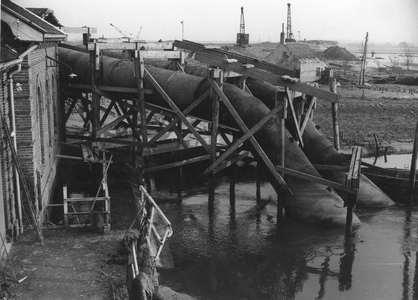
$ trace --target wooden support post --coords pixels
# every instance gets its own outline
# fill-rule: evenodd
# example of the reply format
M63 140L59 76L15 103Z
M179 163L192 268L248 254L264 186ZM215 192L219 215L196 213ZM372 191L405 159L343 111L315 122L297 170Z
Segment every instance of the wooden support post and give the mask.
M361 153L362 147L353 147L351 159L346 181L346 186L357 191L356 193L349 193L347 199L347 204L346 202L347 207L346 224L346 234L347 236L351 234L353 215L353 211L357 201L358 191L360 185L361 167Z
M261 185L260 178L262 173L261 166L260 162L257 162L256 171L256 201L258 205L261 201Z
M235 206L235 192L236 178L236 174L237 170L236 163L233 163L231 167L230 168L230 176L229 174L230 180L230 206L233 207ZM234 139L236 139L235 136Z
M92 127L92 138L94 141L97 137L97 133L100 128L100 96L96 92L96 85L100 84L100 55L99 46L96 42L94 45L94 50L90 51L90 62L92 74L91 73L92 91L92 102L91 113L92 121L91 119Z
M183 184L183 166L181 165L177 168L178 170L178 178L177 193L179 198L183 197L182 196ZM178 131L180 132L180 136L182 132L182 123L180 119L178 122ZM182 161L182 152L178 150L177 161Z
M339 132L338 113L338 104L336 103L332 103L332 114L333 126L334 146L335 148L339 153L340 149L340 137ZM337 82L335 78L331 78L330 83L330 88L331 92L336 93L336 89Z
M217 93L213 92L212 95L212 117L211 140L210 163L212 165L216 160L217 145L217 141L219 121L220 98ZM208 206L209 210L213 210L215 190L214 175L213 170L210 174L209 193L209 197ZM223 81L223 70L219 70L211 70L210 74L211 78L215 78L215 81L222 91Z
M278 155L280 159L280 164L283 168L285 165L285 152L286 130L286 126L285 122L287 117L287 99L285 96L283 103L282 118L280 118L279 113L281 112L278 112L277 117L277 121L280 128L281 140L281 145L279 150ZM277 198L277 218L283 218L284 202L284 200L285 192L283 188L280 193L280 196L278 193ZM275 106L279 106L278 96L278 92L276 92L275 95ZM284 180L284 174L282 171L281 176Z
M145 68L144 59L141 55L141 51L136 49L134 58L135 64L135 70L137 81L138 97L139 101L138 102L141 122L141 134L142 142L148 142L147 127L146 117L145 102L144 84L145 72ZM146 173L144 180L145 181L148 193L151 193L151 182L150 175ZM142 156L144 164L143 169L145 169L148 165L148 159ZM136 168L136 156L134 162Z
M411 205L414 199L415 184L416 174L417 165L418 145L418 121L416 125L415 140L414 138L413 152L411 162L409 178L410 181L411 193L408 203L410 205Z

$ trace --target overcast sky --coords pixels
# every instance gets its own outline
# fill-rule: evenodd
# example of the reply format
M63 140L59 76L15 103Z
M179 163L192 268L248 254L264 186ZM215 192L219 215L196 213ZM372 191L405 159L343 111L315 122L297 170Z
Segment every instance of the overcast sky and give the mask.
M241 6L244 7L245 23L245 30L250 36L250 43L265 41L278 42L280 37L281 24L287 22L287 3L291 2L292 30L295 38L329 40L361 42L369 31L369 41L377 43L390 42L395 44L404 41L418 45L418 0L298 0L290 1L268 0L114 0L73 0L69 1L55 0L13 0L23 7L47 7L54 10L56 17L64 26L73 27L88 26L97 27L99 37L122 37L109 23L111 23L135 36L142 26L140 38L150 41L174 39L182 39L182 21L184 21L184 39L200 42L222 42L235 41L240 25ZM71 35L69 39L81 39L81 36Z

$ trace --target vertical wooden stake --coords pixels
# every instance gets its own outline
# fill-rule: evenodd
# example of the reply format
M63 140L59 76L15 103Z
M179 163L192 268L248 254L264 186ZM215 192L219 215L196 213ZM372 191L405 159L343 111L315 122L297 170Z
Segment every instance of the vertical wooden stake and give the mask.
M236 164L233 164L230 168L230 206L233 207L235 206L235 194L236 176Z
M287 116L287 97L285 97L283 101L283 105L282 118L279 117L280 110L277 116L277 121L280 128L281 140L281 146L279 150L278 155L280 160L280 164L283 168L285 165L285 150L286 132L286 128L285 123ZM282 190L280 194L281 195L277 195L277 218L283 218L284 203L284 199L285 193L283 189ZM278 93L276 91L275 96L275 105L277 106L279 101L278 97ZM283 179L285 175L282 171L281 175Z
M135 50L135 55L134 59L135 65L135 73L137 81L138 97L139 101L138 105L139 105L141 124L141 134L142 142L148 142L147 128L146 117L145 103L144 84L144 77L145 69L144 60L142 56L140 50ZM146 174L144 179L148 193L152 194L151 193L152 187L150 176L149 174ZM141 155L143 159L144 164L143 168L146 168L148 165L148 159ZM136 163L136 156L135 158L135 165Z
M96 86L99 82L100 77L98 70L100 70L99 57L99 46L95 42L95 49L90 52L91 77L92 89L92 106L91 108L92 138L94 141L97 137L97 133L100 128L100 96L95 92Z
M411 195L409 199L408 204L411 205L413 201L415 188L416 171L418 150L418 121L416 125L415 140L414 138L413 152L411 162L409 178L410 182L411 191Z
M183 167L181 164L178 168L178 182L177 189L178 187L177 193L179 200L182 196L183 184ZM183 122L179 121L177 127L178 125L178 130L182 135L182 123ZM181 149L179 152L178 150L178 156L177 154L178 161L182 161L182 154Z
M332 114L333 126L334 146L335 148L339 153L340 149L340 137L339 132L338 113L338 104L336 103L332 103ZM330 83L330 88L331 92L336 93L336 79L334 78L333 77Z
M256 168L256 201L258 205L261 201L261 186L260 179L262 171L261 168L260 162L258 160Z
M211 166L216 160L217 144L217 140L219 121L219 111L220 105L219 101L220 101L219 97L216 93L212 93L212 120L211 145L210 162ZM215 190L214 175L212 170L210 177L208 206L209 210L213 210L214 202ZM222 90L223 80L223 70L211 70L210 75L212 78L216 78L215 80Z

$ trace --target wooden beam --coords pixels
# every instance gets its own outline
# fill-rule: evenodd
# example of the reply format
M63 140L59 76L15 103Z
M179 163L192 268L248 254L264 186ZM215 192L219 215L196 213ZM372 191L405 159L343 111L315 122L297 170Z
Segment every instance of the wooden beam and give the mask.
M284 87L288 86L292 90L296 91L335 103L339 102L340 95L325 91L315 87L309 85L305 83L297 82L291 82L282 78L281 76L274 74L266 72L263 70L252 68L254 69L248 69L244 67L241 63L227 63L222 59L213 55L204 52L200 52L195 54L195 59L201 62L227 70L239 73L243 75L271 83L271 84Z
M240 138L233 142L233 143L216 161L203 172L203 176L207 174L217 167L224 160L230 155L242 144L247 140L251 138L259 129L263 127L265 123L269 120L279 111L283 108L283 107L279 105L277 106L276 106L255 125L242 136Z
M186 165L189 164L207 160L209 159L209 155L207 153L207 155L196 157L184 160L177 162L167 164L153 167L150 167L142 170L144 174L149 173L155 172L168 169Z
M206 52L223 59L227 58L226 62L231 63L235 61L242 63L249 63L253 65L257 68L263 70L279 75L286 75L295 76L295 72L294 70L266 62L253 58L235 53L230 52L219 49L210 49L203 45L189 41L182 41L174 40L174 46L177 47L195 52Z
M290 107L292 115L295 125L296 130L297 138L303 148L303 140L301 131L300 131L298 119L296 115L296 112L293 103L293 97L292 97L288 88L287 86L286 89L286 97ZM285 100L286 102L286 99Z
M263 161L273 176L278 183L291 194L294 195L278 172L276 170L270 160L256 140L253 135L250 135L249 139L251 143L260 157ZM236 111L232 105L219 87L214 81L214 80L210 78L208 79L215 91L220 97L224 104L227 108L241 129L245 134L249 132L249 130ZM277 111L273 112L276 113Z
M61 30L62 30L66 33L73 34L80 34L87 33L96 34L97 32L97 28L95 27L62 27Z
M104 138L98 137L94 140L96 141L110 143L125 145L131 146L144 147L150 147L155 148L158 146L154 143L151 143L147 142L147 143L129 140L120 139L112 138ZM85 140L92 141L92 140L91 136L75 135L71 135L67 134L66 137L68 138L80 140Z
M104 126L97 131L98 136L99 135L103 133L109 129L112 128L118 124L122 121L126 119L134 113L134 111L133 110L129 110L126 114L116 119L110 123Z
M180 118L183 123L187 126L192 133L199 141L208 153L210 153L210 148L206 143L204 140L188 121L181 111L180 110L157 82L147 70L145 68L145 75L154 87L161 95L169 105L176 113Z
M349 193L350 194L355 194L359 191L349 188L344 185L328 180L315 176L298 171L286 168L287 167L276 166L276 170L284 173L288 175L303 179L320 184L331 187L338 190Z
M101 43L89 42L87 45L87 50L93 50L95 44L100 44L100 49L103 50L140 50L138 49L147 50L172 50L174 49L173 44L172 42L160 42L162 43L154 42L149 43L145 42L131 42L109 43Z
M252 157L250 152L246 151L245 152L235 157L230 160L225 160L213 170L213 174L215 174L233 165L240 160L241 160L248 157Z
M96 85L96 89L100 91L114 92L119 93L125 93L137 95L138 91L137 88L120 87L110 86L100 85ZM92 86L88 84L68 83L60 83L61 88L62 87L71 88L83 90L90 91L92 90ZM150 95L154 94L154 91L150 89L144 89L144 93Z
M330 171L337 171L348 172L349 168L349 165L344 166L336 165L327 165L317 164L313 164L314 168L319 171L319 170Z
M314 96L311 100L311 101L307 110L304 115L305 115L304 120L300 128L300 131L302 135L305 129L310 116L314 106L316 102L316 98Z
M186 116L191 111L205 99L209 96L210 92L209 88L205 93L204 93L197 99L190 104L183 112L184 115ZM158 140L161 136L170 130L173 126L177 124L178 121L180 121L180 117L177 116L155 136L150 140L153 142L154 142Z

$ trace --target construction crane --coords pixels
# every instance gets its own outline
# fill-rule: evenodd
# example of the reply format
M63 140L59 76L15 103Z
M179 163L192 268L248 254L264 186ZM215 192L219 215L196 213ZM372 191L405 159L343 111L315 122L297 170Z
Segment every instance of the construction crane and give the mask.
M291 4L289 3L286 5L288 6L287 19L287 33L286 37L285 42L296 42L296 41L293 35L291 27L291 7L290 9Z
M237 33L237 44L242 47L245 47L249 42L249 34L245 34L245 28L244 13L244 9L245 8L241 7L241 11L240 26L240 31L241 32Z
M129 39L133 37L133 35L132 34L128 32L123 30L116 26L111 23L109 24L116 30L124 37Z
M142 26L141 26L138 33L135 38L137 41L139 37L142 30Z

